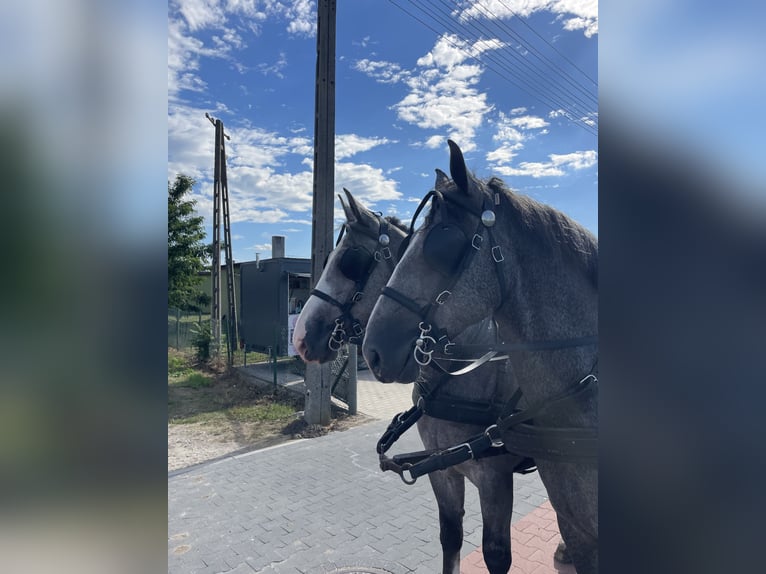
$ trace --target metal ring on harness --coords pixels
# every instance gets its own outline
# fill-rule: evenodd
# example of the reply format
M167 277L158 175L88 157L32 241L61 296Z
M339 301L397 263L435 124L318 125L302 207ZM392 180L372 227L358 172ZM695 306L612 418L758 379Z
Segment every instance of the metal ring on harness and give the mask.
M430 364L434 348L432 347L428 350L428 344L429 340L434 346L436 344L436 340L432 337L428 335L432 328L431 325L424 326L424 322L420 322L419 327L421 331L420 335L415 342L413 353L415 360L421 367Z
M426 366L431 362L434 349L426 351L423 350L428 340L429 340L433 343L437 342L432 337L428 336L419 338L416 342L413 353L416 362L421 366Z
M493 436L494 432L498 430L497 424L493 424L484 431L485 436L490 439L492 446L497 448L504 446L504 442L501 437L502 436L497 435Z
M411 471L409 480L406 478L404 473L412 468L414 466L410 463L404 463L401 468L401 472L399 475L403 482L408 485L412 485L416 483L417 477L413 477Z
M346 335L345 331L343 328L343 323L341 319L336 319L334 328L332 332L328 341L328 347L333 351L338 351L342 345L345 339Z

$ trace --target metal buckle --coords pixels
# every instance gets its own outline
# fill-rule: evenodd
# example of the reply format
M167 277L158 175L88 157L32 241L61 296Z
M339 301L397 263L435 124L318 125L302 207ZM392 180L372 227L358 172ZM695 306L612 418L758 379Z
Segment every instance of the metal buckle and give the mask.
M363 335L364 331L364 329L361 325L361 324L357 322L352 325L352 326L355 336L359 337Z
M471 459L474 459L474 454L473 450L471 446L468 442L466 442L453 447L448 448L445 453L451 453L456 452L463 448L463 447L467 448Z
M485 430L484 433L490 440L493 447L500 447L504 446L504 442L499 434L493 436L494 432L498 430L497 424L492 425Z
M352 300L353 302L357 302L362 299L363 295L363 292L358 291L353 295Z
M449 342L447 342L444 346L443 351L445 355L450 355L452 354L450 350L449 351L449 347L454 346L455 346L455 343Z
M448 290L444 290L436 297L435 302L440 305L444 304L452 293ZM429 330L430 332L430 328L429 326Z
M385 246L381 251L384 259L390 259L392 256L392 254L389 248L390 247Z
M492 256L495 262L498 263L504 261L504 257L502 253L501 248L499 245L492 247Z
M480 250L481 246L483 242L483 236L482 236L477 233L473 236L471 243L472 247L477 250Z

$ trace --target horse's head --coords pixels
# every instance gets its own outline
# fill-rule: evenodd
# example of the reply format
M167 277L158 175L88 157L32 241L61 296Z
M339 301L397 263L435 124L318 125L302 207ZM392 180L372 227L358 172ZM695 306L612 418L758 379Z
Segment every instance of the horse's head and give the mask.
M395 264L395 256L405 236L396 219L383 217L371 212L345 189L348 204L339 195L347 220L340 233L335 249L330 253L321 276L305 305L296 324L293 337L293 344L304 361L322 363L334 359L340 346L346 342L361 344L366 324L380 290L387 283Z
M502 300L501 270L496 267L503 256L495 237L496 200L486 185L473 178L466 168L462 153L455 143L449 140L451 180L438 170L435 189L425 197L413 219L409 235L405 242L406 249L371 315L363 348L365 358L375 374L382 381L413 380L417 374L418 362L422 363L436 346L442 346L468 326L490 315ZM431 210L422 226L415 232L414 225L418 215L430 198Z

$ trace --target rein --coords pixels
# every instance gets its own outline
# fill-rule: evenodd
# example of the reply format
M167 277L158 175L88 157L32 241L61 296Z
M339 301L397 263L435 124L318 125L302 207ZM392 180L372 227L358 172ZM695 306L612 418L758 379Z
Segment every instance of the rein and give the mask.
M534 459L592 464L596 464L598 453L598 429L546 427L540 427L529 422L536 416L593 391L597 385L597 377L591 372L575 384L546 401L524 410L515 409L521 396L521 390L517 389L504 410L511 413L500 417L482 432L467 439L462 443L446 449L421 451L396 455L390 457L385 454L393 445L427 410L427 401L422 396L411 409L395 416L378 442L376 449L378 453L381 471L395 471L406 484L411 485L421 476L471 460L510 453L525 457L513 471L523 474L536 470Z

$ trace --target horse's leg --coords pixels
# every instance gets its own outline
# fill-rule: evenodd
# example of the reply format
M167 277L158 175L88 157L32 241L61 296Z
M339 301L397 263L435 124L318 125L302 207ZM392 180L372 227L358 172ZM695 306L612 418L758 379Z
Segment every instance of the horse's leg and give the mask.
M460 551L463 540L463 523L465 484L464 477L453 472L446 471L432 472L428 475L436 498L439 511L440 538L443 554L443 574L459 574L460 568Z
M571 564L572 562L571 556L569 554L565 543L562 539L558 545L554 553L554 559L558 562L562 564Z
M583 532L575 525L559 515L557 515L557 519L560 532L564 541L566 553L575 567L577 574L598 574L598 549L597 542Z
M502 475L491 472L482 473L481 479L477 481L483 522L482 539L482 550L485 563L490 574L506 574L509 570L512 563L510 530L513 502L513 486L512 479L509 480L508 475Z

